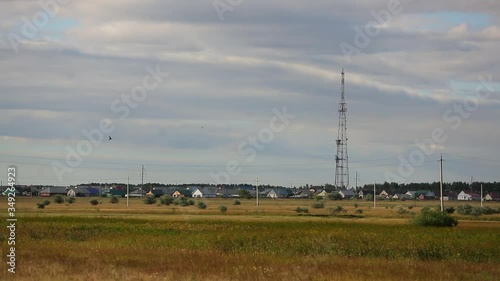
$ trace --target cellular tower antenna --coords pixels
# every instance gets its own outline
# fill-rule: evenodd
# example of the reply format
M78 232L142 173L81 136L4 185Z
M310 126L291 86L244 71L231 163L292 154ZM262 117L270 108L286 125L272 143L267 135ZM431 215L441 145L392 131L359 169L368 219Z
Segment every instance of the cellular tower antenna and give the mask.
M336 141L337 149L336 159L335 184L336 188L347 189L349 186L348 154L347 147L347 121L346 114L347 110L344 93L344 69L342 69L341 78L341 99L338 110L339 114L338 137Z

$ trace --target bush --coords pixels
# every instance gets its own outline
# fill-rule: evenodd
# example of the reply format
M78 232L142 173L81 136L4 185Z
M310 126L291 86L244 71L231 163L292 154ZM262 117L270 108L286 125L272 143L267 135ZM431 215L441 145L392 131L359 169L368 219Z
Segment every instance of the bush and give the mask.
M340 213L344 211L345 211L343 207L341 206L334 206L334 207L329 209L329 210L332 215L335 215Z
M445 210L446 213L449 214L453 214L455 212L455 208L451 206L450 207L446 207Z
M457 212L462 215L466 215L479 216L484 214L486 215L491 214L500 213L500 210L496 210L490 207L474 207L470 205L466 204L465 205L461 205L457 207Z
M46 205L45 204L44 202L40 203L37 203L38 208L40 209L44 209Z
M197 207L200 209L206 209L207 207L207 205L203 202L201 201L197 203Z
M188 205L194 205L195 203L196 202L192 199L188 199L187 201Z
M233 199L233 205L241 205L241 204L240 200L235 199L234 201Z
M154 195L146 195L144 199L144 203L147 204L151 205L156 203L156 199Z
M355 208L358 208L358 203L355 203L353 204Z
M323 201L318 201L314 202L311 206L313 208L324 208L324 204Z
M110 203L115 204L119 202L119 198L115 196L112 196L110 199Z
M190 205L188 203L188 199L185 197L180 197L175 200L174 201L174 205L179 205L183 207Z
M356 208L355 213L360 214L364 213L363 212L363 210L361 209L357 209Z
M60 204L64 203L64 197L60 195L58 195L54 197L54 202L58 204Z
M308 208L304 208L298 207L294 210L298 213L306 213L310 212L308 210Z
M219 210L222 212L220 213L225 213L227 211L227 207L223 205L222 204L219 208Z
M458 221L444 212L433 210L429 210L427 211L423 211L417 216L412 220L413 223L420 226L427 226L448 227L454 227L458 225Z
M164 205L167 205L168 206L174 202L174 199L169 195L164 195L160 197L160 203Z
M75 203L76 199L77 198L73 197L69 196L71 197L66 197L66 202L70 204L71 204Z
M98 205L99 203L100 202L96 199L92 199L91 201L90 199L90 203L93 205Z
M408 212L406 209L399 205L398 205L396 209L396 212L399 214L407 214Z
M43 203L45 204L43 205L47 205L45 206L50 205L51 201L50 203L50 200L45 200Z

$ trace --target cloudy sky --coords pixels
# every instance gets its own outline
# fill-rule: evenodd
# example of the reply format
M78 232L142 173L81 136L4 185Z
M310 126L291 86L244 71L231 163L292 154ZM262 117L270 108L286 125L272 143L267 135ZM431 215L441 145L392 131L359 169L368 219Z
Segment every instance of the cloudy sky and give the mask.
M469 181L471 176L478 180L498 181L500 167L499 130L500 108L500 2L493 0L394 1L390 0L325 1L271 0L220 0L184 1L180 0L118 1L25 0L21 1L0 1L0 162L3 170L2 181L6 183L8 165L17 165L19 184L44 184L65 185L90 182L125 182L129 175L132 183L140 183L141 165L145 166L144 182L180 183L201 182L255 183L291 186L334 183L341 69L345 69L345 92L348 110L348 146L351 186L355 181L355 171L359 173L359 184L392 180L400 182L426 182L439 180L439 156L444 154L444 181Z

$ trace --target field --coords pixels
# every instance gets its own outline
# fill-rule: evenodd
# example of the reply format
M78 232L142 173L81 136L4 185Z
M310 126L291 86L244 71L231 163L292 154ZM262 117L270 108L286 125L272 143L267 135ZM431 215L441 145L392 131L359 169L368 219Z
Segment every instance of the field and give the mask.
M313 200L301 199L261 200L259 208L255 206L255 200L241 200L242 205L232 205L233 199L204 199L208 209L198 209L196 205L187 207L144 204L141 199L131 199L128 208L123 197L118 204L111 204L108 198L98 198L103 203L92 207L89 198L77 198L75 204L51 204L40 210L35 204L46 198L16 198L17 223L16 228L16 274L9 273L7 264L2 262L0 280L428 280L498 280L500 275L500 214L476 217L453 215L459 219L459 226L452 228L420 227L409 224L408 220L424 206L436 207L439 201L377 202L377 207L373 209L373 203L362 201L326 201L324 209L312 209ZM3 261L8 253L7 239L9 235L5 229L1 234ZM347 211L332 215L329 209L339 204ZM307 207L310 212L299 214L293 210L298 207ZM6 226L7 203L4 197L5 212L2 217ZM227 213L220 213L220 204L228 207ZM500 208L500 203L486 203L493 208ZM446 202L447 206L458 206L458 202ZM399 214L398 209L404 209L406 214Z

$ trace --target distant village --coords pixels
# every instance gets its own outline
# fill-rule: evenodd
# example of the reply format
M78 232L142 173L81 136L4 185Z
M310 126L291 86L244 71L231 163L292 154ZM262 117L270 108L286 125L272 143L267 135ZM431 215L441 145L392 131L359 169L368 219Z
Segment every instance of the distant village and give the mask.
M157 183L147 183L143 185L129 185L127 195L127 185L122 183L104 184L98 183L69 186L15 185L15 196L30 196L49 197L58 195L78 197L121 197L140 198L147 195L158 197L169 195L175 198L179 197L202 198L255 198L258 192L259 198L311 198L325 198L337 200L348 200L352 199L373 200L374 195L376 200L439 200L439 183L416 183L406 184L388 183L362 186L355 189L340 189L328 184L321 186L308 185L297 187L288 187L264 185L258 187L250 184L216 185L198 184L168 185ZM445 184L443 200L480 201L482 197L484 201L500 201L500 183L477 183L469 184L461 182L455 182L450 184ZM5 197L10 191L7 186L1 186L0 192Z

